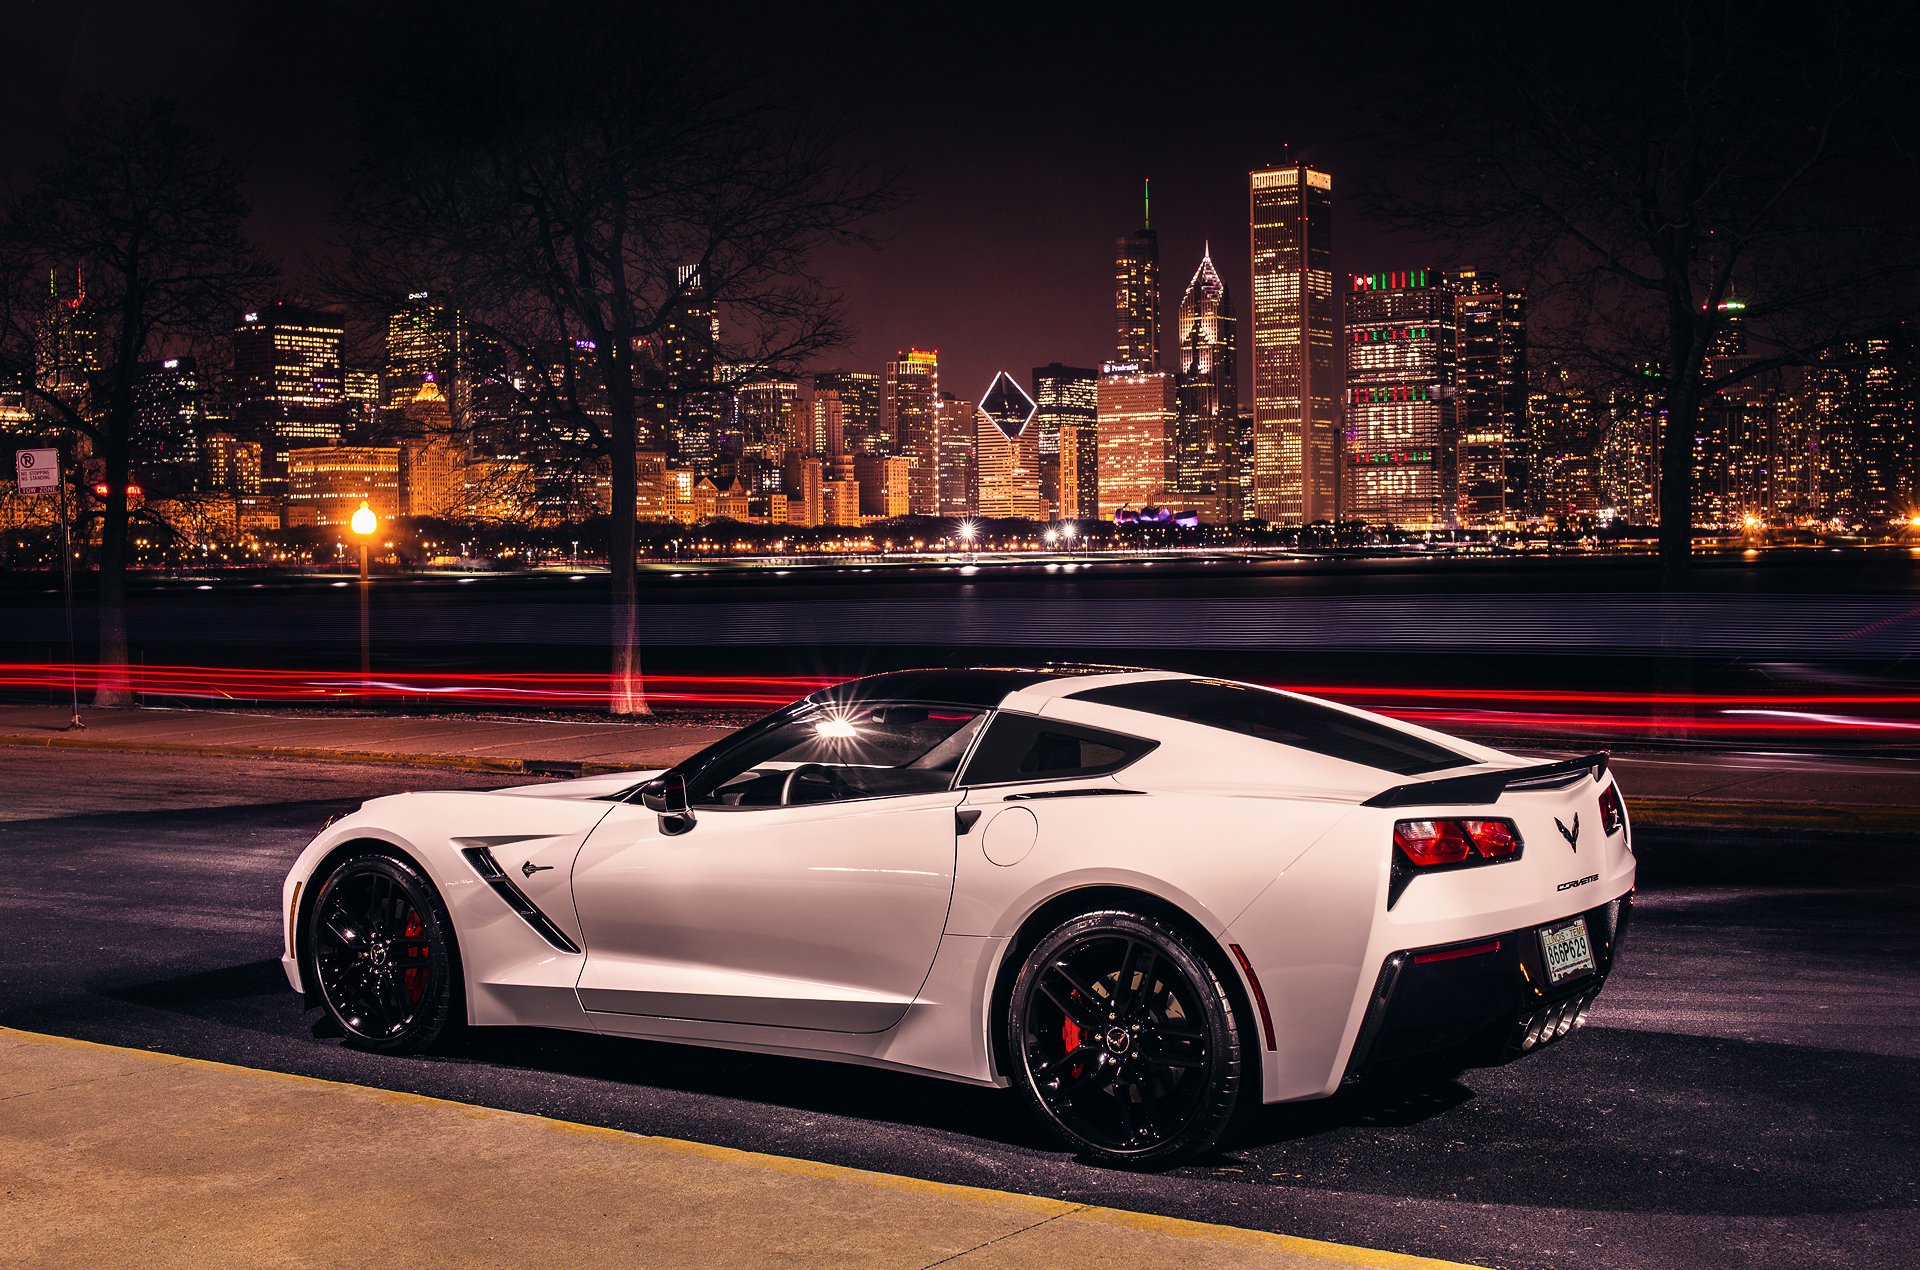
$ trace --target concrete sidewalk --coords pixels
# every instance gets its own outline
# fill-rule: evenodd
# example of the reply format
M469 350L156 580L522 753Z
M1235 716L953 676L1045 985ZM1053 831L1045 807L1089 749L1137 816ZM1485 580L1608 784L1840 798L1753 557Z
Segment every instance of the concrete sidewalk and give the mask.
M0 706L0 745L34 745L387 763L523 774L588 774L670 766L758 715L755 711L688 722L669 717L629 723L250 710L135 709L85 712L85 731L66 732L67 711L52 706ZM1708 750L1622 751L1614 757L1633 817L1644 824L1683 827L1755 827L1797 831L1920 834L1920 762L1912 759ZM1541 752L1563 758L1569 751Z
M599 1128L413 1095L0 1029L0 1221L9 1265L136 1264L153 1267L288 1264L744 1266L774 1263L883 1267L1073 1265L1219 1267L1440 1267L1454 1264L1330 1243L914 1179Z

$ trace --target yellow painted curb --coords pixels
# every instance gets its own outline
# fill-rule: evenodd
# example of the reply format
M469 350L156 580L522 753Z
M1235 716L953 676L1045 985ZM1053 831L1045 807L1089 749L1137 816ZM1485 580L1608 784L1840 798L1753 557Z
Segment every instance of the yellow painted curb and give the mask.
M411 1093L89 1041L0 1026L0 1035L12 1040L112 1054L157 1064L221 1070L254 1079L363 1091L382 1101L447 1109L478 1118L532 1122L550 1130L642 1145L674 1154L789 1175L857 1183L893 1191L937 1197L944 1200L1022 1210L1042 1219L1069 1218L1235 1248L1314 1257L1340 1264L1384 1270L1460 1270L1463 1264L1300 1237L1089 1205L1019 1193L921 1179L674 1138L647 1135Z

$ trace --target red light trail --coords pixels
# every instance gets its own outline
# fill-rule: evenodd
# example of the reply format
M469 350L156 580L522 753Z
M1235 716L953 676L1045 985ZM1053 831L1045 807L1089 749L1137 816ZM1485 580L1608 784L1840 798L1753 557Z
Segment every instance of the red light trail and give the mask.
M1455 688L1407 686L1272 685L1369 708L1416 723L1487 733L1736 738L1909 739L1920 732L1920 694L1905 692L1668 693L1608 690ZM149 665L124 667L125 681L142 697L182 701L327 705L350 705L365 701L594 709L606 696L606 676L594 673L483 673L419 671L377 676L365 681L350 671ZM647 679L649 700L667 707L773 708L840 681L840 677L778 675L652 675ZM0 663L0 692L64 691L75 675L83 692L92 691L101 676L98 666L57 663Z

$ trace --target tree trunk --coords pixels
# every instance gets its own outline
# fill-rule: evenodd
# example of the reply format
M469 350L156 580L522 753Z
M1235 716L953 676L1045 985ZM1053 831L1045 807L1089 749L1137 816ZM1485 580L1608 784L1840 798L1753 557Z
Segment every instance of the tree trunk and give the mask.
M637 571L637 411L629 367L624 358L610 358L612 369L608 377L610 480L609 540L611 669L609 707L613 715L650 715L641 668Z

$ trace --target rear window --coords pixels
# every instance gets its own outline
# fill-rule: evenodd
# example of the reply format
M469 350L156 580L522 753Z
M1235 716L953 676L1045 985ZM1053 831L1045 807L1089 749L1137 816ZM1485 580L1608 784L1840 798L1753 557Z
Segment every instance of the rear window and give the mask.
M1377 722L1272 691L1214 680L1159 680L1095 688L1072 694L1074 699L1137 710L1250 736L1400 775L1415 775L1472 764L1471 760L1434 743Z
M1090 777L1116 772L1157 747L1157 742L1077 725L1060 723L1029 716L1002 712L995 715L960 781L965 786Z

